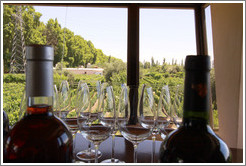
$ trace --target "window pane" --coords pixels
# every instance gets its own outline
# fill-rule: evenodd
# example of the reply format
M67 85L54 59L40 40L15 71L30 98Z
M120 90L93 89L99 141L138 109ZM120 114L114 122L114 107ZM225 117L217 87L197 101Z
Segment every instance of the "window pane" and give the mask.
M162 63L164 57L167 63L172 63L173 59L180 63L182 59L184 60L186 55L195 55L196 53L195 23L194 20L194 10L186 10L164 9L140 9L140 62L146 61L150 61L152 57Z
M11 126L18 120L20 100L16 101L10 100L12 98L21 99L25 82L25 74L6 74L10 71L11 57L13 53L11 48L16 48L15 50L18 54L22 45L36 44L49 45L53 45L55 52L54 65L57 65L54 71L54 81L59 91L61 80L68 80L72 93L76 92L77 85L80 80L87 83L91 91L95 91L96 81L107 82L111 83L114 87L115 93L120 91L120 84L126 82L127 39L127 8L114 8L76 7L50 6L22 6L18 5L20 13L17 13L16 5L4 5L3 20L3 43L5 43L3 46L4 72L4 86L3 94L4 110L9 114ZM21 21L15 22L14 17L18 14L19 19L23 21L20 25ZM73 99L71 105L74 106L76 95L72 95ZM23 43L20 42L20 35L23 34L24 38ZM60 71L62 59L64 63ZM18 31L18 37L14 36ZM9 77L14 78L9 81ZM16 39L19 41L14 41ZM16 59L20 57L19 55Z
M55 19L57 18L63 29L65 27L74 32L74 35L79 35L88 41L89 39L93 43L96 48L102 50L104 54L108 55L121 59L126 63L127 57L127 8L107 8L101 7L103 8L91 7L59 7L39 6L35 6L36 11L42 13L40 20L46 24L50 18Z
M155 100L158 100L158 95L160 97L161 89L164 85L168 85L169 87L171 97L171 101L173 101L177 89L177 86L181 86L181 89L183 89L184 79L184 67L185 57L188 55L196 55L196 44L195 29L194 10L158 9L140 9L140 83L150 84L156 92ZM179 95L183 95L183 93Z

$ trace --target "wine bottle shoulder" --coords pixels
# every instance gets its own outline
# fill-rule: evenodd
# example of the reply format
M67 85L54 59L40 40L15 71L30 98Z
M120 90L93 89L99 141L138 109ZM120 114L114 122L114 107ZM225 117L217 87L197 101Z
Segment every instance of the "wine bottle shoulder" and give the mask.
M29 115L25 117L18 122L16 124L13 128L10 133L19 134L27 133L27 132L32 134L34 138L35 137L42 138L42 135L46 135L45 137L50 134L51 136L57 133L63 131L61 132L67 133L68 136L70 136L70 133L68 129L60 119L53 115Z
M161 162L202 162L200 163L207 162L231 162L231 154L229 149L222 139L217 136L209 126L207 126L207 130L198 130L191 128L181 127L169 134L167 138L163 142L160 148L160 158Z
M73 138L71 134L65 125L57 118L53 115L48 116L46 115L28 115L22 119L18 122L16 124L12 129L9 134L6 140L6 145L5 143L6 150L4 156L4 160L7 162L72 162L72 148Z

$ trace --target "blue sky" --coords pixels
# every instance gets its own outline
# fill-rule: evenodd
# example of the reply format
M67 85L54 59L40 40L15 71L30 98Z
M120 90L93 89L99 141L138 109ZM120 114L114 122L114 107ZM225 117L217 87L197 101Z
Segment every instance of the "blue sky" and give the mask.
M35 11L42 13L40 20L46 23L51 18L57 18L62 27L66 27L72 31L77 35L81 35L86 40L91 40L96 48L102 49L102 50L106 55L110 55L121 59L126 62L127 58L127 8L100 8L78 7L59 7L35 6ZM152 56L161 63L165 56L167 62L171 62L173 58L177 59L178 63L188 55L196 55L195 33L194 16L194 11L181 9L182 10L158 9L140 9L140 61L150 61Z

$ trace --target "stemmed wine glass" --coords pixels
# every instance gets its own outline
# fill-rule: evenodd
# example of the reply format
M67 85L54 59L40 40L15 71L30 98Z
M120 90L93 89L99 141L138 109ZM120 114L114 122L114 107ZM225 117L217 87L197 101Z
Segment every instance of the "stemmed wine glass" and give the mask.
M154 97L154 93L152 89L152 87L148 87L144 84L143 84L140 95L139 106L139 121L141 125L145 128L150 129L152 132L152 155L151 159L153 163L155 159L155 144L156 136L159 132L157 122L157 116L156 105Z
M182 125L183 111L183 98L184 100L183 95L184 97L183 87L181 85L177 85L176 88L175 93L175 97L173 103L173 118L174 122L177 127L180 127L181 123Z
M93 117L91 110L90 93L87 84L85 84L81 92L81 95L78 95L83 99L80 101L83 101L77 109L77 117L78 115L77 121L82 135L87 139L93 143L95 148L95 163L98 163L98 150L101 142L102 142L107 139L110 135L110 131L111 131L109 126L103 126L99 120L100 110L96 110L98 114L93 114L97 116ZM102 99L102 95L100 95L99 106L100 108L100 104Z
M54 85L53 90L54 90L53 93L53 111L54 115L58 116L56 117L61 117L60 114L60 110L59 97L59 93L56 85Z
M62 119L66 118L68 113L69 113L71 105L71 99L69 85L67 81L68 80L63 80L60 85L59 98L60 114L61 115L59 115L61 119Z
M127 86L125 84L123 87L122 85L122 90L119 101L119 112L118 119L119 127L120 131L124 138L133 143L134 149L134 163L138 162L137 161L137 150L138 144L146 139L150 136L152 132L150 128L144 128L139 122L135 123L131 122L130 119L130 105L131 103L129 101L129 91ZM139 112L141 110L140 109L136 110ZM139 119L139 114L138 112L138 117ZM142 107L142 106L143 105L139 106Z
M116 159L114 154L115 154L114 150L115 144L115 135L118 129L117 117L117 113L115 103L115 99L112 86L108 86L107 83L103 83L102 88L102 95L101 108L100 107L102 114L100 115L100 119L101 123L105 126L109 126L111 128L112 144L112 148L111 159L107 159L102 161L102 163L121 163L123 162L118 159Z
M75 112L76 104L73 104L71 103L74 102L76 103L76 98L73 91L69 88L69 85L67 81L65 80L63 80L60 85L60 90L54 97L57 95L58 100L57 98L56 102L57 102L56 106L58 111L55 112L57 112L56 114L68 127L74 139L78 130L77 117L76 110ZM75 161L75 153L74 155L74 163ZM55 91L55 87L54 85L54 89ZM75 144L72 145L75 146ZM75 149L74 147L73 149Z
M172 107L170 94L169 87L168 85L164 85L162 88L159 100L157 112L157 122L159 130L161 134L162 139L164 140L167 134L167 132L166 130L170 123L172 118Z
M96 91L94 87L92 87L90 96L91 96L90 101L92 106L91 109L91 115L89 120L92 122L93 122L98 115L97 114L99 107L99 103L100 91L101 85L100 81L97 81L96 84ZM91 160L95 160L95 155L96 157L95 150L91 148L91 141L88 141L88 149L78 152L76 156L81 160L89 161ZM77 97L77 101L78 105L83 103L83 99L81 95L81 90L84 90L84 86L87 86L87 84L82 82L83 81L79 81L77 91ZM102 155L102 154L98 149L98 157L99 159ZM88 113L88 117L89 117L89 113L87 112ZM84 95L83 97L85 97ZM86 102L85 103L86 105ZM84 115L85 117L85 114Z

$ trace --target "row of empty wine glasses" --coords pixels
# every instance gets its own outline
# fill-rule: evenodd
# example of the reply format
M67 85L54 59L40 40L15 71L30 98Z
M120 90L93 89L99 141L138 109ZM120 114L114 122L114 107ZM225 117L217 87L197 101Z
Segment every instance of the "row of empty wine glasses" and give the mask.
M173 87L172 86L171 92L168 85L164 85L161 89L158 96L158 89L153 90L153 88L149 86L143 85L141 91L138 111L139 109L139 121L143 127L148 128L150 128L152 132L152 141L153 139L152 146L152 162L154 162L155 158L155 145L156 135L160 133L162 138L165 139L166 136L168 132L167 130L171 128L179 127L182 121L182 117L183 97L183 89L180 85ZM171 93L174 92L174 94Z
M56 85L54 85L54 111L55 115L59 117L66 123L74 137L80 128L81 129L79 124L78 117L83 114L81 114L80 115L78 111L85 110L85 111L83 115L82 121L86 117L88 121L88 124L90 124L94 121L97 116L97 111L95 106L91 107L91 104L96 105L98 98L97 91L91 91L90 95L89 93L89 89L85 89L88 88L87 84L86 84L81 81L79 82L76 91L75 89L73 90L69 88L69 84L66 80L62 81L60 85L59 90L56 87ZM91 142L89 141L88 145L88 149L85 150L77 153L78 154L74 154L74 158L78 157L78 159L87 161L94 160L96 156L96 154L95 150L91 149ZM98 152L98 157L102 156L100 151L98 151ZM90 113L91 110L91 114Z
M57 108L56 115L60 117L69 127L72 133L75 134L72 130L76 131L75 128L76 121L75 123L74 119L70 117L72 113L76 112L77 120L77 128L86 139L90 141L88 149L80 152L76 154L77 158L83 160L91 160L95 159L95 162L98 162L98 158L101 156L101 152L97 150L101 142L108 138L111 134L113 138L115 137L116 129L114 123L116 122L114 97L112 92L112 88L105 83L102 86L99 81L96 83L96 87L89 88L86 83L80 81L77 88L76 94L73 94L73 96L77 96L72 100L75 100L74 107L71 104L71 95L67 81L62 81L60 88L60 91L57 91L56 86L54 88L57 93L57 99L55 104L53 105ZM112 145L112 158L102 162L120 162L119 160L114 158L114 149ZM91 149L91 141L94 145L95 151ZM114 139L113 140L112 144L114 144ZM70 123L73 122L73 125Z
M131 108L131 104L129 100L129 88L124 84L122 84L122 90L120 96L115 97L113 88L106 83L101 84L97 82L96 86L89 88L86 83L80 81L76 90L72 91L69 89L69 85L67 81L62 81L59 87L54 86L54 113L62 119L69 127L73 136L79 129L84 137L95 145L96 150L92 150L90 142L87 151L77 153L77 157L82 160L89 160L96 159L96 163L101 155L101 153L98 149L100 143L106 139L111 135L112 137L112 155L111 159L102 162L122 162L119 160L114 158L114 140L115 134L119 129L122 135L131 142L133 143L135 152L134 153L134 162L137 162L136 150L138 144L152 135L153 142L152 157L152 162L154 161L155 151L155 143L156 135L160 133L163 139L164 139L167 133L166 129L172 125L179 126L182 118L182 105L183 89L180 85L170 88L166 85L162 87L159 91L149 86L144 85L140 88L137 115L137 122L132 123L130 120ZM119 100L115 103L115 98Z
M134 147L134 162L137 162L137 148L138 144L152 135L153 144L152 145L152 162L154 162L155 152L155 143L156 135L160 133L163 139L164 139L167 133L167 129L172 125L178 127L179 127L182 118L182 114L180 114L182 111L182 96L183 94L181 85L175 87L174 94L171 95L168 85L163 86L161 89L160 94L158 94L158 90L154 91L151 87L144 84L140 89L138 106L137 113L137 121L134 122L130 121L130 105L129 96L130 90L127 86L123 86L122 92L119 104L119 128L123 136L128 140L133 143Z

